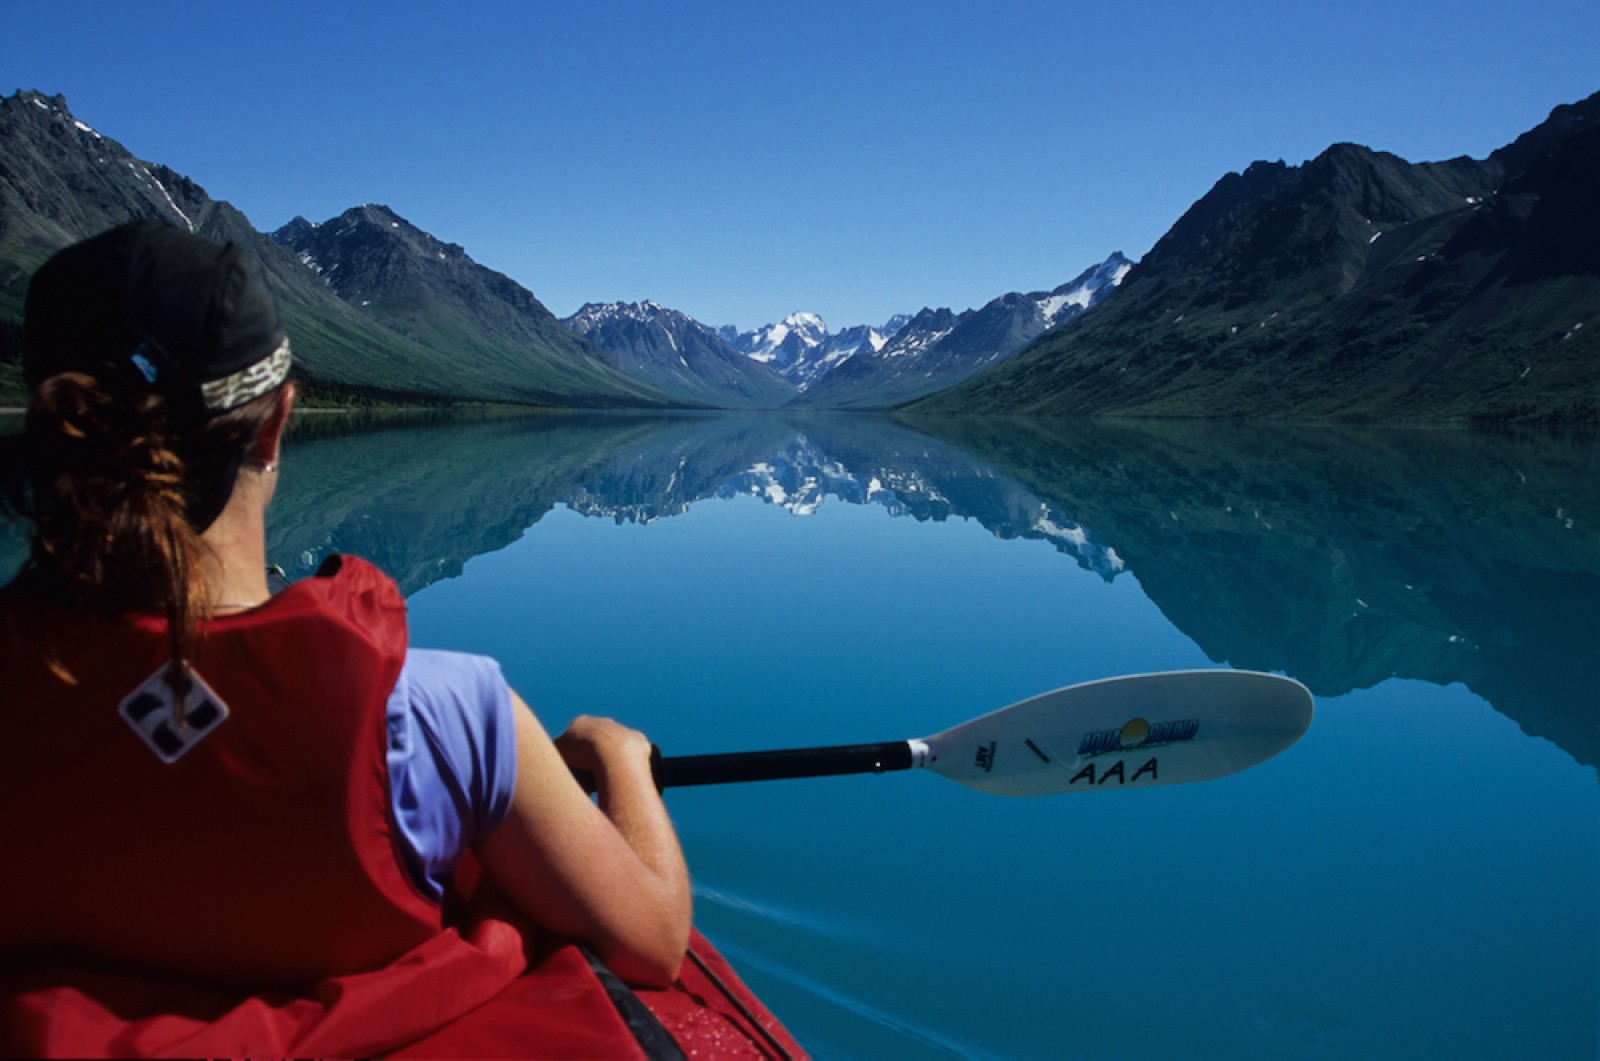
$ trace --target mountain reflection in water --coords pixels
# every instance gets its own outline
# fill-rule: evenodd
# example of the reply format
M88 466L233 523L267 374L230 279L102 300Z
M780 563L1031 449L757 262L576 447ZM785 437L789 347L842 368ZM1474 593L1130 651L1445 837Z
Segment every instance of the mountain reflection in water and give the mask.
M1168 619L1217 663L1288 673L1329 697L1398 677L1468 686L1530 734L1549 738L1585 765L1600 763L1595 693L1600 686L1600 479L1595 441L1440 430L957 418L901 423L861 416L765 415L667 417L563 415L465 422L400 420L376 429L349 431L332 416L300 420L286 455L282 487L269 519L269 555L294 577L305 576L334 550L364 555L392 574L407 593L458 574L469 558L505 547L557 505L626 523L667 519L706 499L750 494L804 516L831 498L922 520L971 519L1001 538L1045 539L1074 563L1109 580L1131 574ZM12 532L0 557L12 569L25 551Z

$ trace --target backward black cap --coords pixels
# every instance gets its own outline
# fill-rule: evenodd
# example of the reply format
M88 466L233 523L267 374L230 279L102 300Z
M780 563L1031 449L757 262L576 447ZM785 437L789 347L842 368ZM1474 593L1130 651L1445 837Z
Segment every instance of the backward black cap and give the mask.
M60 251L39 269L28 286L24 336L24 379L31 389L60 371L86 372L112 387L159 391L179 400L196 400L209 415L232 409L280 384L290 368L288 347L275 304L254 257L234 243L221 245L156 220L128 223Z

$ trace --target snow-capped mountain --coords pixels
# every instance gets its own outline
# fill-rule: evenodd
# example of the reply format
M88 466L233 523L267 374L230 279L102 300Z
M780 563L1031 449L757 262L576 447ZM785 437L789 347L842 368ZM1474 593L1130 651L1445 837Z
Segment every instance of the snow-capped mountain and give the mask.
M829 336L820 354L797 384L801 391L808 389L810 385L848 359L860 353L874 354L882 350L910 317L897 314L891 321L900 323L893 327L886 326L881 329L866 325L858 325Z
M806 390L800 401L809 406L836 408L882 408L910 401L953 385L1017 354L1045 333L1081 315L1114 289L1133 266L1120 252L1053 290L1023 294L1015 292L1000 296L979 309L956 314L947 308L925 309L910 319L885 345L871 352L862 351L843 361Z
M881 328L864 325L853 326L836 333L830 333L823 319L814 313L796 312L778 323L741 334L732 324L721 327L717 333L733 347L754 360L770 364L800 391L804 391L839 365L861 351L880 351L909 318L898 314Z
M925 309L911 317L892 341L871 352L884 359L915 358L928 352L951 335L958 326L975 316L977 311L968 310L956 316L949 308Z
M1120 285L1132 268L1132 263L1119 252L1115 252L1105 261L1086 271L1074 280L1051 291L1038 304L1047 331L1060 325L1089 309L1114 288Z
M736 333L732 345L753 360L772 365L781 371L806 358L809 353L822 347L828 338L828 328L820 316L807 312L795 312L779 323L768 325L748 333ZM726 339L727 327L720 332Z
M678 398L724 408L774 408L788 403L796 391L774 368L744 355L724 341L716 332L685 314L651 301L635 303L588 303L560 323L602 349L611 365Z

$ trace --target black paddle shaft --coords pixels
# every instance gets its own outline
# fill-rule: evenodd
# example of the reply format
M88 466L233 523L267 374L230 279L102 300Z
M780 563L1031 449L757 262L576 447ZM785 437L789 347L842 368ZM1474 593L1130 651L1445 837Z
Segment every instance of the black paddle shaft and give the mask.
M675 787L909 770L914 764L911 745L905 741L883 743L685 756L661 757L658 747L652 746L652 773L658 790ZM596 789L594 777L585 770L573 770L575 776L586 792L593 793Z
M656 766L655 777L659 788L865 773L878 773L909 769L914 765L911 745L906 741L720 754L664 757Z

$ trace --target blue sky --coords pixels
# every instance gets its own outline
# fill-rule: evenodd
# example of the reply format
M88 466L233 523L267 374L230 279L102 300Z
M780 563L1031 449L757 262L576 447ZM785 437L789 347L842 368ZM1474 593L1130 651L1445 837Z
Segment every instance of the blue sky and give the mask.
M169 164L270 231L299 214L320 223L354 205L377 201L523 284L560 316L588 301L655 299L713 325L760 326L801 308L820 313L834 330L934 305L966 310L1007 291L1053 288L1117 249L1137 259L1223 174L1261 158L1300 163L1337 141L1354 141L1417 161L1487 154L1545 118L1551 108L1600 90L1600 6L1593 1L1398 0L1362 5L1159 2L778 2L274 3L10 3L0 21L0 93L25 88L64 94L75 115L147 160Z

